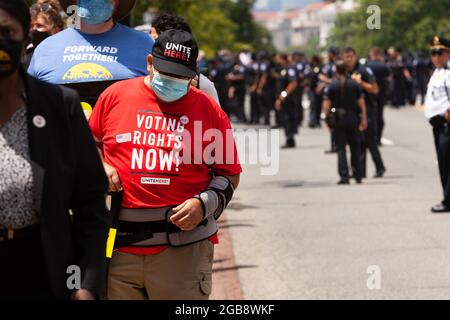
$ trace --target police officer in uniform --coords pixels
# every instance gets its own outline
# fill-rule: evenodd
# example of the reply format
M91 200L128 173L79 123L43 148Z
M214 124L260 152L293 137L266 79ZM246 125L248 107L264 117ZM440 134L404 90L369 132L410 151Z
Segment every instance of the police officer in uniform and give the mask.
M237 55L236 61L230 73L226 77L226 79L229 83L229 90L228 94L230 111L236 114L240 122L246 123L247 121L244 110L245 99L246 93L246 85L247 69L238 56Z
M309 87L309 92L308 92L310 103L310 109L309 128L320 128L320 118L322 106L323 96L323 90L325 86L319 79L321 71L322 65L322 61L321 56L315 55L311 57L310 64L307 69L307 76Z
M304 58L303 54L299 51L295 51L292 55L292 62L296 67L297 72L298 76L298 83L296 91L298 106L299 108L298 123L301 127L304 119L303 98L305 82L307 66L307 62Z
M336 72L336 61L339 57L340 53L340 49L333 46L328 49L328 63L323 66L321 70L321 74L319 76L320 81L328 86L330 84ZM337 152L336 139L333 128L330 128L331 143L330 150L325 151L325 153L330 154Z
M422 52L417 52L415 58L413 62L413 66L415 71L416 77L418 94L420 94L421 98L421 105L423 106L425 102L425 98L427 89L427 84L430 78L431 74L429 66L429 61L427 62Z
M404 64L401 56L397 50L393 47L388 49L388 65L392 72L391 93L391 101L394 108L399 108L405 106L406 102L406 92L407 82L410 75L407 69Z
M260 74L258 86L257 93L260 99L260 104L262 112L264 119L264 124L268 126L270 125L270 114L274 107L275 99L276 99L274 71L274 66L271 55L267 52L261 52L261 58L262 60L260 64L259 74ZM277 128L282 126L280 114L279 112L276 112L276 124Z
M360 131L365 130L367 126L365 102L361 88L354 80L347 78L345 64L341 61L336 62L336 78L325 90L323 108L327 118L333 117L333 121L327 121L328 125L333 128L335 135L338 152L338 170L340 177L339 185L344 185L349 184L350 177L346 153L346 145L349 144L351 153L351 160L353 171L353 176L358 184L362 182L362 177L360 157L361 139Z
M226 75L232 70L233 64L229 60L226 52L221 52L216 55L214 61L214 65L210 72L210 77L215 86L217 90L218 95L221 107L227 114L229 116L231 111L228 105L228 88L229 90L228 84L226 80Z
M367 112L367 119L368 123L367 130L364 131L361 155L361 165L363 179L366 175L366 151L369 150L375 165L376 171L375 178L382 178L386 171L377 142L377 114L375 97L379 92L379 90L373 71L369 68L362 65L357 62L357 58L356 51L350 47L344 50L343 57L349 75L354 81L360 85L364 93Z
M283 117L283 124L286 136L286 145L282 148L295 148L295 141L294 137L298 132L298 105L296 91L298 84L297 80L298 78L295 66L288 63L288 58L286 54L278 54L275 59L277 66L275 76L276 81L277 97L275 104L275 108Z
M450 58L450 40L438 36L434 36L431 41L430 53L432 62L435 67L435 69L429 82L427 92L425 103L425 115L429 120L433 127L433 131L439 166L439 171L442 185L444 192L444 198L442 202L432 207L431 212L438 213L450 212L450 72L448 65Z
M249 93L250 95L250 113L251 115L250 124L259 124L260 120L261 113L260 100L257 93L257 89L259 81L260 73L259 75L260 63L259 54L258 56L255 52L252 56L252 61L249 69L248 70Z
M380 48L375 47L370 50L369 56L369 60L366 65L368 67L372 70L375 76L377 84L379 88L379 92L376 98L377 110L377 130L378 128L377 141L378 145L382 145L381 144L382 133L385 125L384 114L384 107L386 103L388 86L388 78L390 75L390 71L386 63L384 63Z

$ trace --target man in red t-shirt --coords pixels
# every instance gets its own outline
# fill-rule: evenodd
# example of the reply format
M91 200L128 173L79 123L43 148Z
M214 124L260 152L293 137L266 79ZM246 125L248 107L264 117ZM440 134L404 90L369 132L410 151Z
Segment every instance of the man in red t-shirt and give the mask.
M109 299L206 300L210 294L214 245L217 241L217 220L232 198L234 191L238 187L241 170L230 123L226 115L212 98L189 85L196 74L196 62L198 54L198 45L190 33L178 30L169 30L160 35L148 60L149 76L120 82L107 89L100 97L89 122L92 131L101 152L112 192L123 190L122 208L118 217L115 251L110 264L107 293Z

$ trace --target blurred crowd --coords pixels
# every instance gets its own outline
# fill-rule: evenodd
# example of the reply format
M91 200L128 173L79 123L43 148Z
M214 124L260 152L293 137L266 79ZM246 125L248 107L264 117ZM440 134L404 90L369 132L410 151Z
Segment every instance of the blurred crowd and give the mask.
M213 82L217 90L221 106L233 121L251 124L261 124L276 127L282 127L284 118L276 108L276 99L284 90L282 72L286 64L295 69L297 82L296 92L298 109L296 113L296 120L300 126L307 119L309 128L317 128L321 126L320 117L321 115L324 89L329 82L323 79L332 79L335 71L334 63L340 58L340 48L330 47L326 52L308 56L299 51L288 54L281 53L273 54L265 51L251 52L247 50L237 53L226 50L219 50L213 59L208 59L202 51L199 56L199 71ZM377 78L384 102L398 108L408 105L415 105L417 101L423 104L427 85L433 69L427 54L422 52L412 52L391 47L385 50L375 48L370 52L377 52L376 59L387 67L389 74L381 79ZM28 64L36 47L48 37L62 31L65 27L67 17L58 0L38 0L31 8L31 27L30 34L31 42L27 49ZM371 57L360 57L360 64L365 65ZM246 110L246 97L249 97L250 109ZM309 109L309 117L305 117L305 109ZM380 122L379 127L384 127Z
M295 68L298 82L297 92L298 98L298 121L301 125L306 119L304 110L308 108L310 113L308 125L311 129L321 127L320 120L324 90L328 81L324 78L332 79L335 72L334 64L340 57L340 49L332 46L325 54L318 53L309 57L299 51L288 54L279 53L273 54L263 51L252 53L246 50L236 54L228 50L220 50L213 59L207 61L203 55L199 63L201 72L210 78L214 83L218 91L221 105L229 116L235 117L237 121L252 124L261 124L282 127L282 118L275 108L276 98L283 90L281 72L284 67L281 57L286 57L288 64ZM388 69L388 74L377 81L380 85L386 103L395 108L424 103L427 84L433 69L431 62L427 54L420 52L413 53L393 47L383 50L374 47L372 51L377 53L375 59L384 65ZM250 98L250 112L245 112L245 98L248 94ZM370 61L370 57L361 57L360 62L363 66ZM271 113L276 114L271 119ZM275 123L270 121L275 118Z

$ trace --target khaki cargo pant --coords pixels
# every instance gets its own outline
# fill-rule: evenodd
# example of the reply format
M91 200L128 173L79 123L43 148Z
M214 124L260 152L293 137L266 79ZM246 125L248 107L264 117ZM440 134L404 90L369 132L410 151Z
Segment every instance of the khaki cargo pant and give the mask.
M177 248L169 248L157 255L140 256L119 252L115 252L110 264L107 287L107 296L109 300L208 300L212 289L212 269L214 250L214 246L208 239L185 247Z

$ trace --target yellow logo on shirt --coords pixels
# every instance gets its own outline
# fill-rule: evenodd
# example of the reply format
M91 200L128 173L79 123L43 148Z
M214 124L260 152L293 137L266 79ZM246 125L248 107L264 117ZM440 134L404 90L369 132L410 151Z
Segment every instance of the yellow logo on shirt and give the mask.
M109 70L102 66L94 63L82 63L77 65L76 65L69 69L64 75L62 80L67 82L86 81L99 81L112 80L113 76Z

